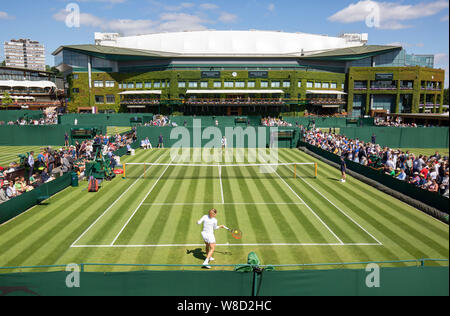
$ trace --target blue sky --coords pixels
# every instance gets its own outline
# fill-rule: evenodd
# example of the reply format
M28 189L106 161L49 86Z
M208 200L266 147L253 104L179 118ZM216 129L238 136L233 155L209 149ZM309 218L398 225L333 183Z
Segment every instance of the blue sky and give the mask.
M436 67L448 69L449 49L449 0L407 0L389 1L357 0L345 1L327 0L305 1L281 0L207 0L203 1L191 0L80 0L76 1L64 0L17 0L15 1L3 1L0 10L0 38L2 42L15 38L30 38L45 44L47 53L47 64L54 65L52 52L61 45L94 43L94 32L119 32L126 35L160 32L209 29L224 30L246 30L250 29L313 33L335 36L342 32L361 33L369 33L369 44L391 44L402 45L409 53L420 54L436 54ZM80 27L67 27L66 22L68 12L65 7L75 3L80 11ZM3 46L0 55L3 60Z

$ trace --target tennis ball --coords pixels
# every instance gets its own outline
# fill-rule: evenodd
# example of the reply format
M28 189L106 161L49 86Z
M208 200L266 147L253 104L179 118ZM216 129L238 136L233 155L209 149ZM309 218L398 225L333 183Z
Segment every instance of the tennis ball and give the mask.
M236 234L240 233L236 230L235 233Z

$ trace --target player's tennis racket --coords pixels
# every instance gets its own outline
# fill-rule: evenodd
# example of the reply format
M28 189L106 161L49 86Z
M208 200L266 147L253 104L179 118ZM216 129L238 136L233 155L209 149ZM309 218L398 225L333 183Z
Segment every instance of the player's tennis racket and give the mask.
M236 239L241 239L242 237L242 232L238 229L231 229L225 226L223 227L230 232L231 232L232 236Z

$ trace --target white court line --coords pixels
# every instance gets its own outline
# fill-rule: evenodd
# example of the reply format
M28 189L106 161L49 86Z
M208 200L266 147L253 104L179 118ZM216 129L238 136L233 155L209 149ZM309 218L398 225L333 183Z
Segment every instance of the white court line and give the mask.
M343 214L349 219L356 225L360 228L373 239L380 245L382 245L382 243L371 234L364 228L352 218L342 210L325 196L320 192L313 186L303 179L304 178L300 176L298 177L315 191L321 195L321 196L331 204L339 211ZM288 167L291 171L292 169Z
M238 244L228 244L218 244L215 246L227 246L231 247L248 246L304 246L382 246L375 243L320 243L260 243ZM159 245L72 245L71 248L157 248L180 247L203 247L205 244L161 244Z
M156 186L162 177L170 166L170 164L168 164L162 173L154 184L150 190L145 196L144 198L127 221L119 232L114 239L111 244L111 246L114 245L114 244L120 235L131 220L139 209L150 194ZM173 162L174 158L170 161Z
M138 178L128 187L126 191L125 191L108 207L92 224L75 240L71 246L72 247L92 228L106 213L110 211L115 204L135 185L143 176L143 174ZM158 161L165 155L163 154L156 160Z
M141 205L146 206L185 206L206 205L213 205L217 204L228 205L305 205L304 203L298 202L291 202L293 203L285 202L229 202L225 203L219 202L196 202L192 203L144 203Z
M222 204L225 204L224 199L223 187L222 183L221 168L220 166L219 169L219 174L220 186L221 192Z
M275 173L282 181L292 192L295 195L315 216L327 229L339 242L340 244L344 244L342 241L331 229L312 209L292 188L278 173L274 168L272 168Z

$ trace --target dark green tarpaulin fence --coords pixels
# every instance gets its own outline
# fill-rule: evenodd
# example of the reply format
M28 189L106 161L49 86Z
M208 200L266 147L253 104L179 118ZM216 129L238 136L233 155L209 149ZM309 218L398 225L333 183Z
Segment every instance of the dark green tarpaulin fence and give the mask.
M58 117L58 123L64 125L74 125L76 119L78 125L99 125L123 127L127 126L131 126L138 122L143 123L151 121L153 118L153 114L149 113L116 113L112 114L66 114Z
M30 120L31 119L39 119L44 117L43 111L31 110L0 110L0 123L2 120L6 124L11 121L15 122L16 121L20 119Z
M44 146L48 145L55 146L64 146L64 136L66 132L70 138L72 128L97 128L102 134L106 134L106 126L96 125L83 126L61 125L35 126L19 126L14 125L10 126L0 126L0 146Z
M405 295L416 296L449 296L449 267L405 267L403 268L380 268L379 277L379 287L368 287L366 280L373 281L372 275L373 271L359 270L308 270L263 272L262 276L252 272L244 273L225 271L155 271L114 273L92 272L81 272L79 276L79 287L66 287L66 279L72 280L71 272L25 273L5 274L0 274L0 295L78 296L93 296L98 295L121 296L214 296L218 297L229 296L318 296L401 296ZM177 306L171 306L174 310Z
M68 173L50 182L43 184L37 188L29 192L24 193L19 196L12 199L4 203L0 204L0 224L1 224L17 216L28 209L34 206L44 198L49 197L63 190L71 185L71 175L72 174Z
M449 127L413 128L383 127L366 127L360 128L350 127L340 128L340 134L344 135L351 139L358 139L367 142L371 142L371 138L373 134L376 136L376 143L391 148L449 148Z
M137 127L137 134L138 142L148 137L153 147L157 146L159 142L159 136L163 135L164 147L170 148L176 145L179 146L182 140L186 140L185 147L197 148L207 146L212 147L212 146L220 148L222 136L227 136L227 143L229 148L255 148L268 147L272 144L271 132L276 130L268 127L239 126L235 127L203 127L197 128L180 126L178 127ZM294 139L278 139L278 148L296 148L300 137L300 129L289 127L279 127L277 131L287 131L285 130L295 131Z

